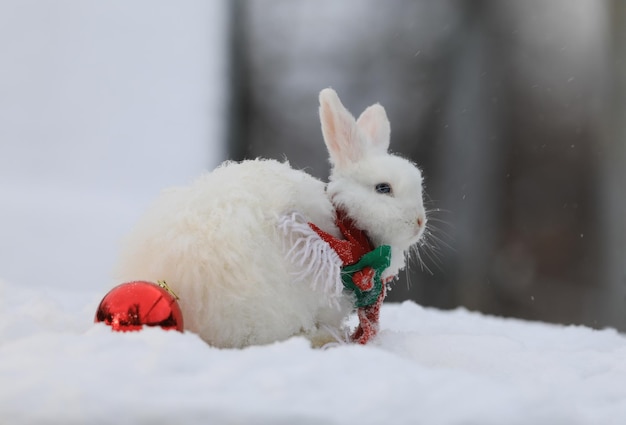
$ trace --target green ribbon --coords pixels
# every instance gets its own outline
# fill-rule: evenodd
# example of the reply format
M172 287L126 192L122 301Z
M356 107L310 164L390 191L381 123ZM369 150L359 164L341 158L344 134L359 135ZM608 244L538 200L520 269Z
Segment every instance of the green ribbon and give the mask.
M382 245L362 256L357 263L342 267L342 280L344 287L348 290L353 291L356 297L355 307L359 308L373 305L377 300L383 289L382 274L386 268L388 268L391 262L391 247L387 245ZM367 267L371 267L375 271L373 288L367 291L363 291L356 286L352 280L353 274Z

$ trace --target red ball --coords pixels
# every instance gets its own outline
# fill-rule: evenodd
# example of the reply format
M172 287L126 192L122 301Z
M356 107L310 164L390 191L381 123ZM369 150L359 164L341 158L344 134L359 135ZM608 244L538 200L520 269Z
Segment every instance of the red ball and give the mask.
M177 301L178 297L170 290L164 282L155 283L144 281L126 282L115 287L106 294L98 307L95 318L95 322L104 322L116 331L133 331L140 330L144 326L159 326L164 329L174 329L183 332L183 316Z

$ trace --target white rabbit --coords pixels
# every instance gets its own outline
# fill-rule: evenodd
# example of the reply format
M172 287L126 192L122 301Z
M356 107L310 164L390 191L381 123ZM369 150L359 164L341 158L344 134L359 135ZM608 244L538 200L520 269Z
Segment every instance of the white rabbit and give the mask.
M382 275L387 281L404 267L407 251L423 235L426 219L422 198L422 177L418 168L410 161L388 153L390 127L383 107L377 104L368 107L357 120L346 110L333 90L324 88L319 95L322 130L332 166L328 185L304 172L293 169L286 163L262 159L225 163L211 172L203 175L188 187L166 190L141 220L125 241L116 273L119 281L142 280L165 280L179 297L186 328L216 347L240 347L282 340L295 335L304 335L318 345L345 333L345 320L354 309L354 296L343 288L340 275L341 259L306 223L312 223L335 238L343 238L335 221L337 208L345 212L368 236L374 246L387 245L391 246L391 264Z

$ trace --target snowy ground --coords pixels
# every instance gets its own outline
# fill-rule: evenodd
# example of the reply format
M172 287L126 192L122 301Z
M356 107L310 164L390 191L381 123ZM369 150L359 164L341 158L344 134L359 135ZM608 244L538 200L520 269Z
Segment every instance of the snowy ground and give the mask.
M371 346L345 346L313 351L303 339L297 338L271 345L238 350L221 350L210 347L193 334L151 328L136 333L114 333L105 325L91 323L102 293L77 291L31 290L3 282L0 291L0 424L139 424L203 424L234 423L289 424L300 423L349 424L414 423L443 424L623 424L626 420L626 337L610 330L596 331L580 327L564 327L488 317L462 310L448 312L426 309L409 302L399 305L385 305L382 316L382 332Z

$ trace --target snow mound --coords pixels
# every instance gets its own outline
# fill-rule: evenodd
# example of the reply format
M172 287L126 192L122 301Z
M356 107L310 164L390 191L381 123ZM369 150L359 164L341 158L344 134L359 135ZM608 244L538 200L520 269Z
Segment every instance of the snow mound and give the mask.
M583 327L567 327L489 317L461 309L449 312L423 308L411 302L383 306L380 336L369 346L346 345L314 351L303 338L239 350L226 350L210 347L193 334L150 328L131 333L113 333L106 325L93 323L93 316L102 295L91 292L31 290L0 282L0 424L138 424L217 424L226 423L283 424L413 424L623 424L626 418L626 337L612 330L598 331Z

